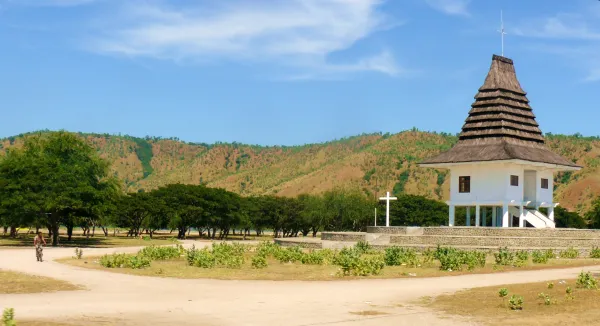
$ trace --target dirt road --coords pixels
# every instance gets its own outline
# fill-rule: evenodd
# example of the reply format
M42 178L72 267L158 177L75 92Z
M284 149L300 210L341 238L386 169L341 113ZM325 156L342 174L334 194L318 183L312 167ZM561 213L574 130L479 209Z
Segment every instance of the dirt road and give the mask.
M583 268L470 275L423 279L401 279L312 282L290 281L254 281L190 280L134 276L75 267L56 263L53 259L73 256L73 248L47 248L44 253L45 263L36 263L34 249L10 249L0 250L0 268L56 278L85 286L87 290L55 293L12 295L0 295L0 307L14 307L19 319L60 321L65 320L89 325L117 323L121 325L261 325L289 325L293 326L316 325L363 325L367 326L438 325L475 325L467 320L438 315L410 303L424 296L431 296L467 288L514 283L522 283L575 277ZM84 249L84 255L91 256L115 252L135 252L140 248L113 248L109 249ZM600 270L598 266L583 269L593 271Z

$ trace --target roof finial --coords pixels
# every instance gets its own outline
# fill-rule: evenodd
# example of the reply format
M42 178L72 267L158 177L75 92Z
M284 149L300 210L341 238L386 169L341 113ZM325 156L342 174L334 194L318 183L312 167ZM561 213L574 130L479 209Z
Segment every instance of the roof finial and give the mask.
M504 56L504 35L506 35L504 28L503 19L503 14L501 9L501 29L497 31L500 32L501 36L502 47L502 51L501 54L503 58Z

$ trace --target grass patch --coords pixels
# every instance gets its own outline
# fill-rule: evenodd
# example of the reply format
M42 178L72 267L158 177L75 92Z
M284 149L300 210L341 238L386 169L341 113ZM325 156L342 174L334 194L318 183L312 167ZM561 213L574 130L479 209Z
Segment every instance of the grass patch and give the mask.
M435 261L427 266L414 267L402 266L385 266L378 275L362 276L347 275L341 278L338 273L341 267L327 264L319 265L303 264L299 261L283 263L273 257L265 257L268 266L261 268L254 268L251 262L256 253L246 252L244 256L244 261L240 268L224 268L220 267L208 268L202 268L188 265L185 257L173 259L152 261L151 266L141 269L116 268L108 269L100 265L100 257L84 257L80 260L71 258L59 259L58 262L64 263L80 267L104 270L113 272L144 276L154 276L190 279L203 278L229 280L301 280L308 281L375 278L440 277L444 276L480 273L491 273L511 271L534 270L587 266L600 264L600 260L594 259L554 259L545 264L538 264L528 263L521 267L503 266L499 268L494 266L494 258L488 255L485 267L470 271L466 269L458 271L444 271L439 269L439 262Z
M451 314L470 317L484 324L493 325L597 325L600 318L600 291L578 288L574 279L573 280L532 283L476 288L438 297L428 303L424 302L425 306ZM523 297L523 311L509 310L509 298L512 294ZM503 299L499 297L498 292L500 288L508 289L509 295ZM567 296L567 287L572 289L572 299ZM545 302L545 298L549 298L549 302ZM549 286L550 282L554 286Z
M10 271L0 270L0 294L14 294L33 293L80 290L84 288L67 282L46 277L32 275Z
M362 311L350 312L350 314L362 316L375 316L388 315L389 313L379 311L371 310L364 310L366 311Z
M128 237L120 235L104 237L103 235L97 235L87 238L80 235L73 235L73 236L70 242L66 236L60 236L59 247L103 248L122 247L130 247L156 245L167 245L180 242L171 237L167 234L155 236L153 239L141 239L138 237ZM14 238L6 236L0 236L0 247L33 247L34 234L21 234ZM51 245L52 240L48 238L46 233L46 240L49 247Z

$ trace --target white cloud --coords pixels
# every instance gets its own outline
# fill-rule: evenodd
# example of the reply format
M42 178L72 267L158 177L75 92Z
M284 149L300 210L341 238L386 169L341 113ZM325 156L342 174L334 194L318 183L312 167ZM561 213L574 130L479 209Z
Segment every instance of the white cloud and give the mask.
M589 40L600 39L600 28L594 28L593 23L589 21L585 15L579 14L569 14L564 13L553 16L535 20L528 22L519 27L513 29L513 33L520 36L555 39L572 39Z
M97 0L7 0L8 4L22 5L35 6L77 6L91 3Z
M425 0L426 4L434 9L442 12L449 15L456 15L469 16L468 7L470 0Z
M219 5L172 7L164 5L134 3L125 7L123 14L117 23L117 27L92 40L87 46L95 51L134 57L148 57L184 61L231 59L241 61L262 62L307 69L309 75L372 71L394 76L400 73L392 54L387 51L368 57L355 59L353 63L347 64L331 63L330 54L350 49L359 41L367 38L374 33L392 26L390 21L381 11L382 0L299 0L263 1L255 0L248 2L242 0Z

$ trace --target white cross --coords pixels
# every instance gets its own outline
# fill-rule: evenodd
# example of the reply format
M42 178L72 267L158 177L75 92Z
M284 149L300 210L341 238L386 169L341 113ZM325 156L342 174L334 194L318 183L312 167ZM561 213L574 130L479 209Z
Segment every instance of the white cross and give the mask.
M389 216L390 200L397 200L397 197L390 197L390 192L387 192L386 197L380 197L379 200L386 200L386 227L390 227Z
M501 55L504 56L504 35L506 35L504 28L503 19L503 14L501 9L501 29L497 31L501 34L502 46L502 50Z

